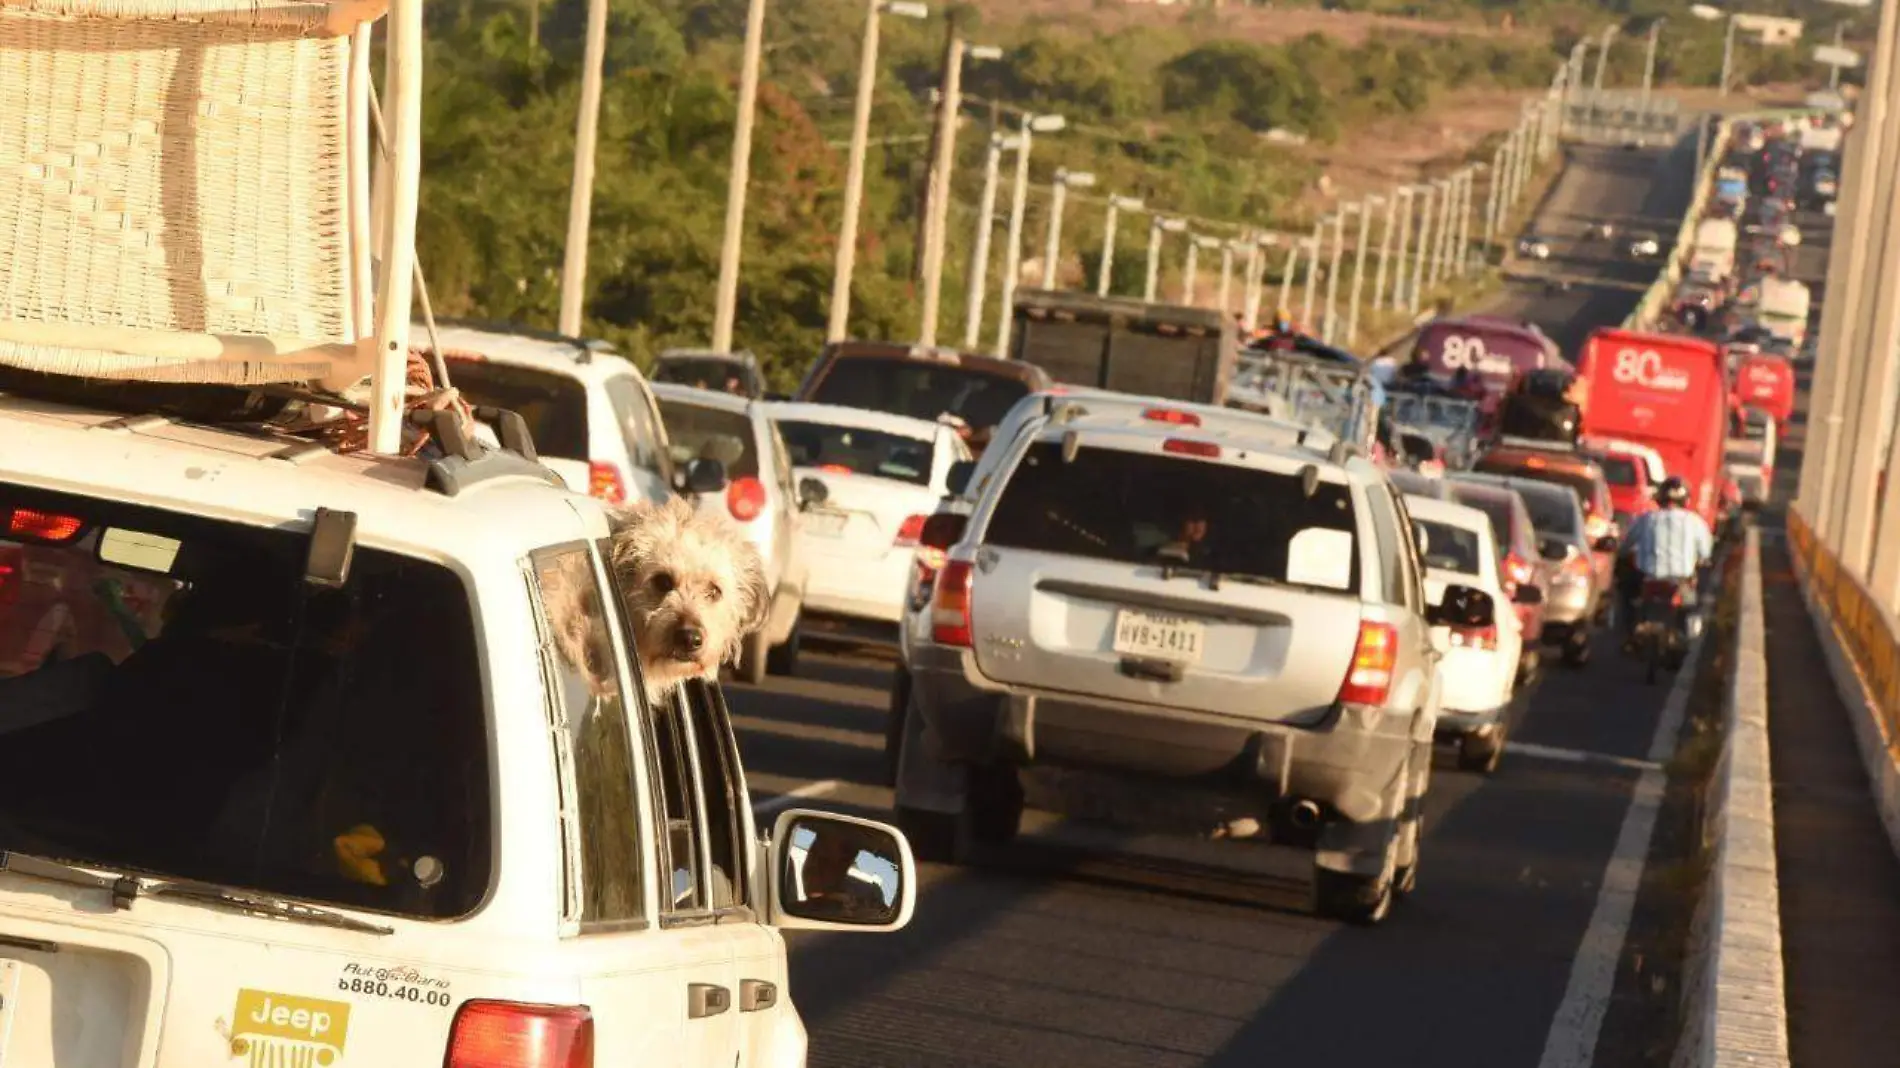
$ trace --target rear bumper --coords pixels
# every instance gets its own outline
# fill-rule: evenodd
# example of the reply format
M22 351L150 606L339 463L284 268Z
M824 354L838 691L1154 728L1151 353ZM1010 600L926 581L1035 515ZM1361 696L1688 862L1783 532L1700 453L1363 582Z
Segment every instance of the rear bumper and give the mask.
M1430 740L1430 724L1410 710L1336 705L1316 710L1299 722L1267 721L998 685L978 675L967 650L921 643L908 649L913 704L940 757L952 763L999 763L1116 772L1247 795L1265 802L1294 797L1311 800L1357 822L1377 818L1393 783L1418 745Z

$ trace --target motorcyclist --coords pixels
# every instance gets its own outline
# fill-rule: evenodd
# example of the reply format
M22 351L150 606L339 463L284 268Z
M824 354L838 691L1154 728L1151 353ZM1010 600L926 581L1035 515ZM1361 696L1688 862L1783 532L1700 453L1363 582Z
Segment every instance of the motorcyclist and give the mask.
M1633 639L1636 616L1636 603L1644 580L1692 582L1713 551L1713 535L1704 518L1687 507L1689 491L1680 477L1670 476L1659 487L1655 495L1658 508L1636 516L1625 536L1619 562L1628 562L1620 570L1621 613L1626 644Z

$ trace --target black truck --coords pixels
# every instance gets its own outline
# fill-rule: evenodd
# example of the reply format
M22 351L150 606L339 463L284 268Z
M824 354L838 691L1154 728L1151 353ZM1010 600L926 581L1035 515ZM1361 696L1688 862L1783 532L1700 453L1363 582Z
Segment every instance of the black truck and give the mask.
M1239 345L1235 321L1213 309L1161 304L1068 291L1020 290L1014 296L1011 358L1042 368L1058 383L1213 405L1225 404L1236 370Z

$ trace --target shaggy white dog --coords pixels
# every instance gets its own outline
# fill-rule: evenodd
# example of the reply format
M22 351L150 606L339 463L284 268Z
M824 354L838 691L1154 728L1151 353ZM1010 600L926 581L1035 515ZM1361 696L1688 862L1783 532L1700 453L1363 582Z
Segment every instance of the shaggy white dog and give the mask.
M611 565L617 575L630 614L636 651L650 699L660 700L677 682L694 677L716 678L721 663L736 659L744 637L765 624L769 605L761 556L737 526L723 517L701 514L689 501L675 498L660 506L642 502L614 512Z

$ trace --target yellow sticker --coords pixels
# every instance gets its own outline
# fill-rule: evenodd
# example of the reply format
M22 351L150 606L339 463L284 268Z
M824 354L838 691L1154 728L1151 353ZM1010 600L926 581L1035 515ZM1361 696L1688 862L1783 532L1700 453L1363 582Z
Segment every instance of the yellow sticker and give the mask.
M232 1032L233 1054L249 1054L250 1066L296 1065L300 1068L334 1065L344 1051L351 1006L346 1003L242 988L238 993Z

